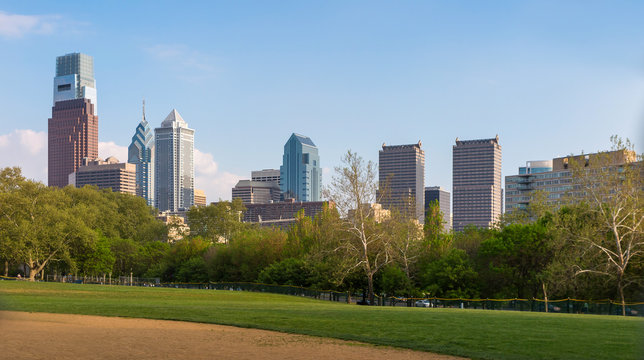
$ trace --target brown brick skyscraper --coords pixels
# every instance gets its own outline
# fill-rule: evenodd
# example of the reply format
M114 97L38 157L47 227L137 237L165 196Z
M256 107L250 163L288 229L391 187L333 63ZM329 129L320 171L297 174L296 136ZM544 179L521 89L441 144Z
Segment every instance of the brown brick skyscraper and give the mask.
M48 122L48 186L65 187L68 183L68 176L81 166L83 157L93 159L98 158L98 118L95 114L94 106L88 98L75 99L56 102L52 109L52 116Z

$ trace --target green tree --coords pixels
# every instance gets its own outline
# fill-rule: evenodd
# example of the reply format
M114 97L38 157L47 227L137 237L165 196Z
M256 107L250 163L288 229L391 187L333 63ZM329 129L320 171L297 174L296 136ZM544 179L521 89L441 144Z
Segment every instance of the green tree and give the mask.
M644 280L642 274L634 274L628 270L635 263L641 263L644 255L644 154L636 155L633 144L614 135L611 139L613 144L611 152L601 152L591 157L589 156L580 161L573 158L571 165L573 172L573 188L570 201L579 205L582 212L581 216L588 220L581 222L585 226L571 228L566 224L561 228L577 246L585 249L584 257L591 257L597 260L590 263L586 261L584 265L577 264L576 274L597 274L614 280L622 306L622 314L626 316L625 288L636 283L640 288ZM580 222L573 222L574 226Z
M419 276L421 285L430 295L439 297L462 298L473 298L478 297L477 282L478 275L465 251L458 249L451 249L443 256L435 260L424 265L420 272Z
M244 227L242 220L245 208L241 200L237 198L232 201L223 201L203 207L192 207L187 214L187 220L191 231L191 235L195 236L199 236L216 243L222 239L227 242L235 233L241 231Z

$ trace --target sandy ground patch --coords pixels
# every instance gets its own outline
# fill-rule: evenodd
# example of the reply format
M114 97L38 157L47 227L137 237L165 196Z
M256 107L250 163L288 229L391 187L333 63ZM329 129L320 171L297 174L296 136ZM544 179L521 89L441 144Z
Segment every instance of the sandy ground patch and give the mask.
M76 315L0 311L0 358L7 359L227 359L362 359L424 359L443 360L460 358L423 352L371 346L360 343L267 331L187 322Z

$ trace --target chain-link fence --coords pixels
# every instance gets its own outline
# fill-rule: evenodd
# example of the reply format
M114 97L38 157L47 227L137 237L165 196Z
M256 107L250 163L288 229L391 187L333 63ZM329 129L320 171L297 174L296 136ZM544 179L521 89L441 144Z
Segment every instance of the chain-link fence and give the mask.
M382 306L474 309L493 310L522 311L580 314L622 315L622 304L609 299L601 300L560 299L547 301L540 299L477 299L443 298L432 297L428 298L410 298L375 296L373 305ZM192 289L201 289L261 292L307 297L321 300L360 304L370 304L362 293L341 292L329 290L320 290L295 286L240 282L181 283L162 283L159 278L142 278L123 276L116 277L104 276L47 275L45 281L85 284L158 287ZM630 302L626 304L625 311L627 316L644 316L644 302ZM22 280L24 279L0 277L0 280Z

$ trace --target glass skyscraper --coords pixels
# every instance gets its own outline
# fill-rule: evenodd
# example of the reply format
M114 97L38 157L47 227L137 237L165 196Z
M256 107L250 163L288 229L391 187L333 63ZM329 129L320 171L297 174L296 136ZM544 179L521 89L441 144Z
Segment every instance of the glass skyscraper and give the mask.
M93 68L93 58L88 55L76 53L56 57L56 75L54 79L52 116L48 121L48 186L64 187L69 184L69 175L75 172L82 164L83 158L95 159L98 155L98 118L96 108L97 99Z
M155 128L155 206L160 211L177 212L181 210L187 210L194 205L194 132L174 108L162 123L160 128Z
M145 117L145 103L144 101L142 119L137 127L131 143L128 148L128 163L136 164L136 195L145 198L149 206L155 206L154 199L154 154L155 142L153 133Z
M82 98L89 99L94 106L94 111L93 115L97 115L97 98L96 87L93 68L93 57L80 53L70 53L56 58L56 76L54 80L54 104L59 101L69 100Z
M293 133L284 146L283 164L280 168L281 190L284 194L284 198L291 198L297 201L320 201L321 175L320 161L318 153L318 149L309 137Z

